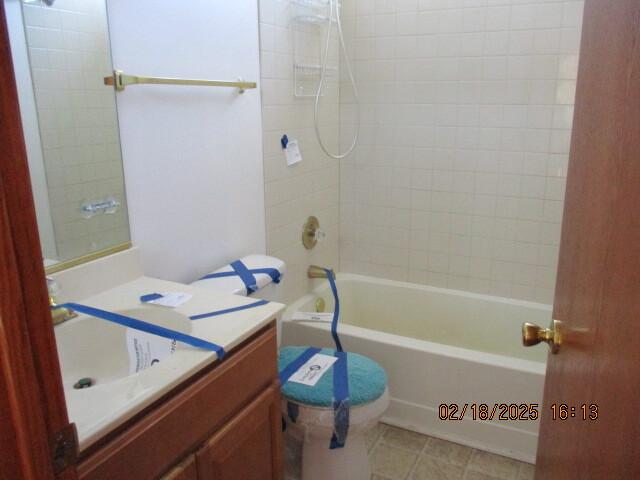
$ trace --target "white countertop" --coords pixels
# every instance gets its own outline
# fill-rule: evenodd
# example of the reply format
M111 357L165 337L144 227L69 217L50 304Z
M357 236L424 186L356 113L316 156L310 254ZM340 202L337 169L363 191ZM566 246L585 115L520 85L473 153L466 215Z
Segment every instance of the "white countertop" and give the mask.
M70 421L75 423L78 431L80 449L85 448L201 369L216 360L216 353L181 344L174 354L148 369L138 373L104 383L98 382L90 388L76 390L72 386L77 380L73 365L66 369L65 352L60 339L73 328L89 318L84 314L55 327L59 343L59 353L63 367L63 382ZM75 302L108 311L138 310L143 309L151 311L167 310L188 316L254 303L257 299L241 296L220 294L178 283L146 277L142 277ZM228 352L272 321L286 306L271 302L265 305L214 317L192 321L189 335L209 341L221 346ZM189 301L174 309L141 303L139 296L156 292L184 292L194 295ZM99 362L104 362L109 369L110 358L98 358ZM100 341L89 337L86 348L90 348L92 342ZM114 329L126 328L112 323ZM151 323L148 316L144 319Z

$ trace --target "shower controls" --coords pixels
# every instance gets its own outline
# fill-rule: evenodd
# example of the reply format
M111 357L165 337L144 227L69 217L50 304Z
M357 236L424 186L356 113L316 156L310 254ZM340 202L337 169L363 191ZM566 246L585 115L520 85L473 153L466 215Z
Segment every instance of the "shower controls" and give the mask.
M318 219L314 216L310 216L307 221L303 227L302 242L304 246L307 250L314 248L318 241L323 241L326 236L326 234L320 227Z
M545 342L549 344L552 353L554 354L558 352L562 342L561 328L562 322L556 320L552 320L549 328L543 328L535 324L527 322L522 324L522 342L525 347L536 345L541 342Z

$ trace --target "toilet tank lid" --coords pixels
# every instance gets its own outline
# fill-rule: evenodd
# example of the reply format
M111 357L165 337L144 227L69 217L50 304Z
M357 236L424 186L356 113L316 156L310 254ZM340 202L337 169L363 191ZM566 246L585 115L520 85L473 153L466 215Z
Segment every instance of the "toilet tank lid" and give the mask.
M241 277L234 273L234 269L230 263L206 275L202 278L193 282L191 285L203 289L207 289L219 293L236 294L245 296L249 294L245 283ZM277 270L282 278L286 270L286 264L278 258L261 254L252 254L240 258L239 261L251 272L252 270L269 269ZM272 276L267 273L257 272L252 272L258 290L273 282ZM205 278L209 275L215 275L218 274L230 274L211 278Z

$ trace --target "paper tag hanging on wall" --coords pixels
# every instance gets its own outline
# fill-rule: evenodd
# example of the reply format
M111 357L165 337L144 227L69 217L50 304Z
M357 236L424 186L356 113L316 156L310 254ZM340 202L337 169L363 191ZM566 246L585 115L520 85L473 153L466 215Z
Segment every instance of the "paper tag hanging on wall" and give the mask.
M302 161L302 156L300 150L299 145L297 140L289 140L287 144L286 148L284 149L286 161L288 166L291 166Z

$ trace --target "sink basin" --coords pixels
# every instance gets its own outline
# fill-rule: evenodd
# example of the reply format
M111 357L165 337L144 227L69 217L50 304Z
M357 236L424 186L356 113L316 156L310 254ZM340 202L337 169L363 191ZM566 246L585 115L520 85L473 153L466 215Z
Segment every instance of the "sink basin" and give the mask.
M104 320L84 315L80 316L55 327L56 342L61 366L64 388L69 390L81 379L90 379L92 385L105 384L129 376L129 357L126 340L126 327ZM192 324L188 317L169 309L161 307L147 307L115 312L187 334L191 332ZM182 347L178 342L177 351Z

